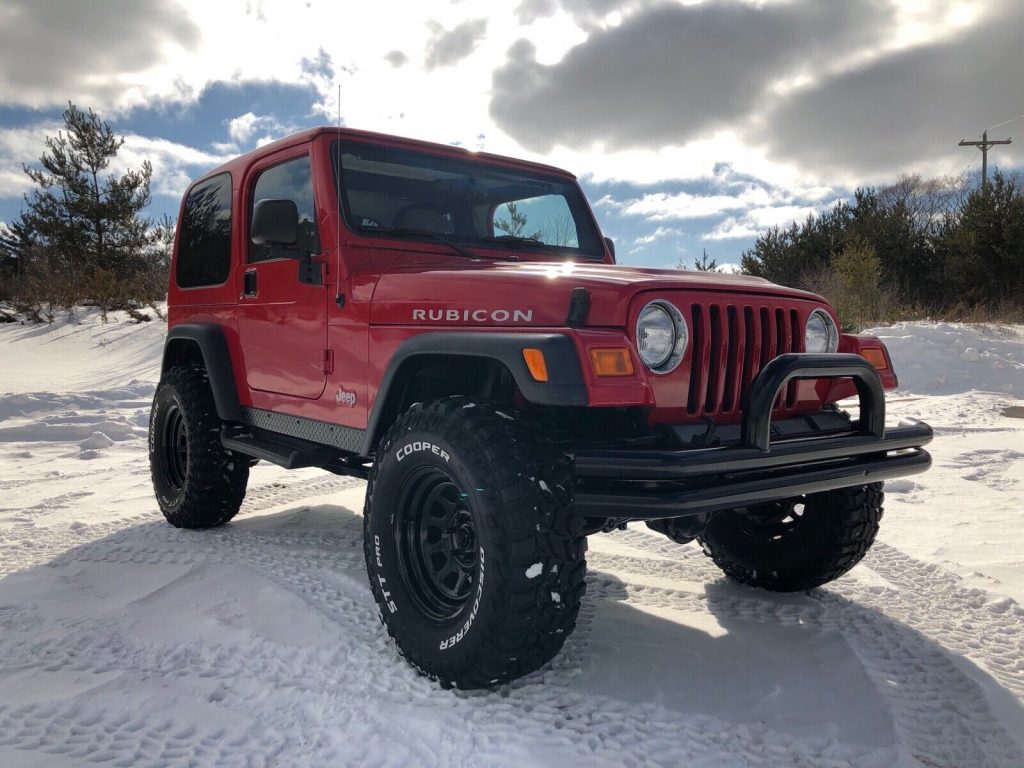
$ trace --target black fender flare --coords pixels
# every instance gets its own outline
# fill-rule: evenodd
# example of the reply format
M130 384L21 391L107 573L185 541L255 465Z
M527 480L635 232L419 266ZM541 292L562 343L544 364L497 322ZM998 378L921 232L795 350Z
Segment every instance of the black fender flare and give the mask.
M190 323L175 326L169 330L165 342L161 370L161 379L173 362L169 353L177 341L193 342L198 346L210 383L218 416L225 421L241 421L242 413L227 341L223 330L219 325L210 323Z
M558 333L476 332L427 332L409 339L398 348L390 360L382 380L369 418L361 455L370 455L388 425L385 421L390 398L403 366L417 356L440 355L458 357L488 358L501 363L511 374L524 398L533 404L557 406L587 406L589 399L575 343L568 335ZM525 347L542 350L548 370L548 382L536 382L527 368L522 352Z

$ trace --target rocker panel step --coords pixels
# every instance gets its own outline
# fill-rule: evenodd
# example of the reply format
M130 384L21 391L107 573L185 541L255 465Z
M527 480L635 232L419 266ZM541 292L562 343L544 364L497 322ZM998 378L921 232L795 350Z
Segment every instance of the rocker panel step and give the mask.
M322 467L337 458L339 451L335 448L286 435L268 432L254 427L224 427L221 433L221 441L225 448L259 459L268 461L288 469L311 467Z

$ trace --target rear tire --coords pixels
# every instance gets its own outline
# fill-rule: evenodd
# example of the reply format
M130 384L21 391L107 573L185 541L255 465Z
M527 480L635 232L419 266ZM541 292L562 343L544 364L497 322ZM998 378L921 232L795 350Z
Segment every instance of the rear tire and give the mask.
M152 480L159 507L167 520L176 527L195 529L218 526L233 518L238 511L245 495L249 471L249 458L225 449L220 441L221 421L217 414L206 370L194 367L174 367L166 373L156 391L151 412L149 434L149 454Z
M699 538L706 554L731 578L749 585L784 592L808 590L836 579L860 562L875 540L883 512L882 483L838 489L780 502L718 513L712 518Z
M370 584L384 624L403 656L422 673L449 687L474 688L491 686L527 674L553 658L574 628L584 590L586 540L581 534L582 520L573 515L571 465L566 457L543 457L543 445L520 421L486 403L463 397L453 397L414 407L399 417L381 444L369 480L364 513L364 547Z

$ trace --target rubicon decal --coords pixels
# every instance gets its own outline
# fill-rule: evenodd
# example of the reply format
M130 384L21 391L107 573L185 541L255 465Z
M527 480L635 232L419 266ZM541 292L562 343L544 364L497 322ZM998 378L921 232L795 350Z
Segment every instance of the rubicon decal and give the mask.
M533 322L533 310L509 309L412 309L412 320L419 321L482 323Z

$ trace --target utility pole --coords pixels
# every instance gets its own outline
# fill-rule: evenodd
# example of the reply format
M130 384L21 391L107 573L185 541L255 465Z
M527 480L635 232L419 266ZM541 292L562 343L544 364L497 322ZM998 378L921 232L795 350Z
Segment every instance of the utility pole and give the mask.
M958 146L976 146L981 150L983 159L982 166L982 187L983 191L987 189L987 153L990 148L995 145L1007 145L1012 143L1012 139L998 140L988 140L987 134L987 130L983 132L983 137L981 141L973 141L961 140Z

